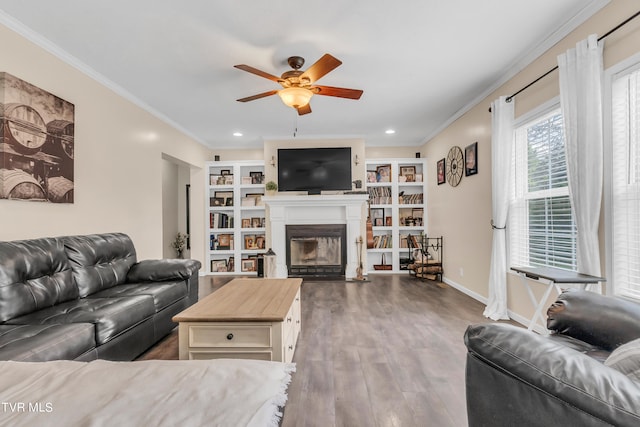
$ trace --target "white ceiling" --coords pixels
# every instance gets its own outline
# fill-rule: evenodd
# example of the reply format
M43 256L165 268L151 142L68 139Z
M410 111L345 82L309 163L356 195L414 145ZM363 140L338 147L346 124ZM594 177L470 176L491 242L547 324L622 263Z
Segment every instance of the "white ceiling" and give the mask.
M380 0L325 0L321 2L281 0L208 1L200 0L117 0L103 1L73 0L0 0L0 22L10 26L211 148L247 148L261 146L263 139L292 137L297 127L297 138L338 137L363 137L368 146L420 145L475 103L608 2L601 0ZM280 87L276 83L232 67L236 64L247 64L277 76L289 69L285 59L296 54L306 58L305 69L327 52L343 61L342 65L321 79L318 84L365 90L359 101L315 95L311 102L313 113L300 117L275 95L245 104L234 100ZM397 130L393 136L384 133L389 127ZM233 132L243 132L243 137L233 137Z

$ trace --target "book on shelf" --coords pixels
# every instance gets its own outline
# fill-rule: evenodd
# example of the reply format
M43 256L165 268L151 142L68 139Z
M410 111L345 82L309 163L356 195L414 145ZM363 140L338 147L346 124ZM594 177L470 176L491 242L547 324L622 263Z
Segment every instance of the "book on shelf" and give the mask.
M423 193L417 193L415 194L403 194L400 198L399 202L401 203L399 204L422 204L423 202L423 197L424 199Z
M412 234L408 234L410 235L407 235L407 240L408 246L406 247L413 248L422 248L422 238L423 237Z
M371 203L375 205L382 204L391 204L391 186L381 186L379 187L372 187L368 188L369 199Z
M373 241L374 239L374 243L373 248L378 249L392 248L392 236L389 234L385 235L375 235Z
M233 228L233 217L228 214L221 212L210 212L210 228Z

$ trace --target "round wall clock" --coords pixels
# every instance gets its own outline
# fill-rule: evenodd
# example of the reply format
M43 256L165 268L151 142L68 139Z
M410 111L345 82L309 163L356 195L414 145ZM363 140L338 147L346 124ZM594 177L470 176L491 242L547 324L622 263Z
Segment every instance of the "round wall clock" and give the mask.
M446 165L446 180L451 186L455 187L459 184L462 177L464 166L464 162L463 153L460 147L454 145L449 151L447 156Z

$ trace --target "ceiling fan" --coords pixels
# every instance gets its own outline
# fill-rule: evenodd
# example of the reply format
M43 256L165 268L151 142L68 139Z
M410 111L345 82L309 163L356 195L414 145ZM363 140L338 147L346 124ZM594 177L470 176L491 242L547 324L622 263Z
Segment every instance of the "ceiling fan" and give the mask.
M234 67L279 83L283 88L279 90L273 90L236 100L240 102L247 102L273 95L277 93L285 104L297 110L299 115L311 113L309 102L314 94L352 99L359 99L363 92L362 90L316 85L312 84L343 63L329 54L325 54L321 58L305 71L300 70L304 64L305 60L299 56L288 57L288 63L294 70L287 71L278 77L244 64L234 66Z

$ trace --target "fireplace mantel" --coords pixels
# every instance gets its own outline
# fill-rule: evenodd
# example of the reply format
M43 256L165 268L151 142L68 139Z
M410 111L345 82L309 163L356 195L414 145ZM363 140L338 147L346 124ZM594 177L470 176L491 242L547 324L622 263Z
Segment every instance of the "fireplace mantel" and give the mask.
M285 256L286 252L286 244L285 231L286 225L345 224L347 229L347 262L345 274L346 278L356 278L356 269L358 265L358 256L356 244L356 239L362 236L363 212L363 207L368 198L368 194L349 194L347 195L289 195L266 196L262 199L269 209L271 246L277 255L277 278L284 278L288 276Z

